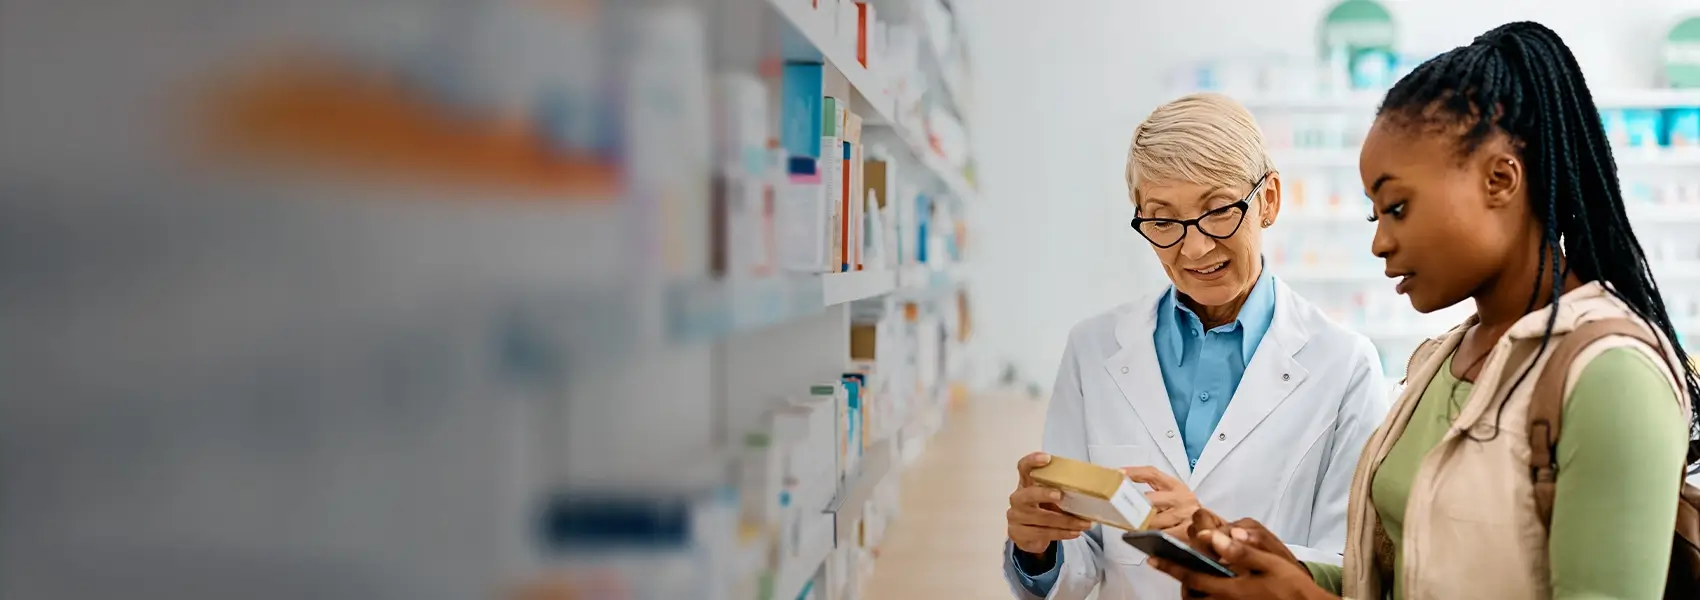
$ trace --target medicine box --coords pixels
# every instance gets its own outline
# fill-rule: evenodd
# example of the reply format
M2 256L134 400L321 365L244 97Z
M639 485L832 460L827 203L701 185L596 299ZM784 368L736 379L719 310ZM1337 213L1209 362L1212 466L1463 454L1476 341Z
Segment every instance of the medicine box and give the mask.
M1063 491L1063 500L1057 504L1065 512L1094 522L1129 531L1144 529L1154 508L1130 479L1118 470L1082 461L1053 456L1049 464L1034 470L1030 474L1035 483Z

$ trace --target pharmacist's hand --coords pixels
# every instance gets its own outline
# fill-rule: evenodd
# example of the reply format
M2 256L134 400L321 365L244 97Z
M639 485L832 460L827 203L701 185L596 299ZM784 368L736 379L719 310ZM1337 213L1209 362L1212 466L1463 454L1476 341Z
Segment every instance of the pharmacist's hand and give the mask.
M1208 548L1222 564L1235 572L1236 577L1226 578L1196 572L1171 562L1152 557L1146 562L1152 567L1169 575L1181 583L1186 598L1240 599L1247 600L1320 600L1337 598L1315 584L1306 568L1248 543L1248 531L1231 527L1228 532L1217 530L1201 531L1198 536L1200 550Z
M1154 490L1146 494L1146 498L1151 502L1154 512L1146 524L1148 529L1159 529L1183 541L1189 539L1189 529L1195 512L1200 509L1197 498L1184 482L1150 466L1122 467L1123 473L1133 481L1150 486Z
M1019 482L1016 491L1009 497L1010 507L1006 514L1009 538L1020 551L1035 555L1043 555L1054 542L1078 538L1080 534L1090 528L1090 522L1061 512L1056 503L1063 498L1060 491L1034 483L1029 473L1034 469L1050 463L1050 455L1043 453L1031 453L1018 461Z

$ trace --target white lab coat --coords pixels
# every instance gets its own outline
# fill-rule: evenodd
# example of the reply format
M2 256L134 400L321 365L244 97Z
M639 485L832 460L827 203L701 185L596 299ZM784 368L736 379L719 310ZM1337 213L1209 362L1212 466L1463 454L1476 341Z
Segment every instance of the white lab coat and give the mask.
M1047 453L1113 467L1151 465L1187 483L1204 507L1229 520L1255 518L1286 542L1301 560L1339 564L1345 541L1348 492L1361 449L1389 408L1388 388L1375 348L1367 338L1334 322L1276 278L1277 294L1271 325L1255 352L1230 403L1196 464L1191 470L1160 372L1153 337L1161 293L1084 321L1071 330L1046 419L1043 447ZM1145 554L1123 542L1114 528L1101 528L1062 544L1062 564L1050 600L1084 600L1100 585L1099 600L1169 600L1180 597L1176 581L1144 564ZM1022 585L1009 556L1010 543L1005 541L1004 572L1016 599L1036 600Z

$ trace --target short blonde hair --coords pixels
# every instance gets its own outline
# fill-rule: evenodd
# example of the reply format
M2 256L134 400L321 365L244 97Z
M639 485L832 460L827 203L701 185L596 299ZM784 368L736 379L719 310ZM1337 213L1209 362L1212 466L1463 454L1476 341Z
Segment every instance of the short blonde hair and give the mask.
M1130 198L1137 203L1139 199L1137 190L1141 181L1197 183L1230 186L1251 184L1275 168L1264 145L1264 138L1251 113L1241 104L1225 95L1214 93L1196 93L1179 98L1156 109L1136 129L1128 151L1126 175Z

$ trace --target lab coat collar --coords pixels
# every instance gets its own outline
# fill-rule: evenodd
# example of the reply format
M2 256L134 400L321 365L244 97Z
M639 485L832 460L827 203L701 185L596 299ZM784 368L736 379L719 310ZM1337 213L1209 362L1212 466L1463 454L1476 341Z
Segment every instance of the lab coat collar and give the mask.
M1180 474L1194 490L1224 457L1291 394L1308 375L1308 369L1295 358L1311 335L1303 319L1296 313L1300 300L1283 281L1265 274L1275 299L1269 328L1247 368L1240 384L1195 468L1190 468L1183 441L1176 432L1178 428L1158 366L1154 337L1158 311L1165 302L1163 293L1134 307L1119 319L1114 333L1120 349L1103 364L1126 400L1138 413L1142 422L1174 473Z

